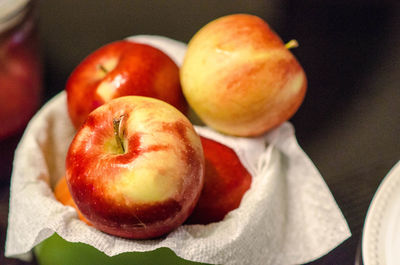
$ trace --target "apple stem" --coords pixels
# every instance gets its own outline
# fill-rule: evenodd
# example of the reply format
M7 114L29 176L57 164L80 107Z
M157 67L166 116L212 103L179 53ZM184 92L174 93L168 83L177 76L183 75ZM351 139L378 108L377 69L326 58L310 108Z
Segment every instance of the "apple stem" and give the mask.
M293 39L291 40L285 44L285 47L288 49L297 48L299 46L299 42L298 44L297 40Z
M122 141L121 132L121 125L122 121L125 116L126 115L122 115L118 118L120 119L113 119L114 134L116 139L117 144L121 147L123 153L125 153L125 149Z
M104 66L105 65L99 64L98 66L100 69L101 70L106 74L109 72Z

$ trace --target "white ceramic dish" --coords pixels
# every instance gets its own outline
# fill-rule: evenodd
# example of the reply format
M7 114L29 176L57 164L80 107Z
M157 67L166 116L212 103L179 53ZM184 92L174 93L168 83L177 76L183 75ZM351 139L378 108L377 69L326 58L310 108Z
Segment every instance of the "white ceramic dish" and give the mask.
M362 245L362 251L364 265L396 265L400 264L400 160L389 172L382 181L376 193L373 198L370 206L368 210L363 232Z

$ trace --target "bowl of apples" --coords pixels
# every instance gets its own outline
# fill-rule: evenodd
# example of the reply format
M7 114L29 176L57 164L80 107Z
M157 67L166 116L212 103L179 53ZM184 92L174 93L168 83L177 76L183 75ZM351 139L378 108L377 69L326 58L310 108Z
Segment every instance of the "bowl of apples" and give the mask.
M33 252L40 265L103 264L282 264L305 262L325 253L349 236L348 227L322 178L310 160L297 144L293 127L288 121L301 105L305 95L307 84L306 75L294 55L265 21L253 15L233 14L212 21L199 30L187 45L162 36L136 36L106 44L86 57L71 73L64 91L48 102L31 121L17 150L11 186L9 227L7 235L6 256L30 259ZM299 237L310 251L298 246ZM327 237L323 231L336 230ZM312 216L325 216L310 222ZM310 229L302 229L306 223ZM310 189L319 191L310 194ZM26 222L27 215L32 222Z

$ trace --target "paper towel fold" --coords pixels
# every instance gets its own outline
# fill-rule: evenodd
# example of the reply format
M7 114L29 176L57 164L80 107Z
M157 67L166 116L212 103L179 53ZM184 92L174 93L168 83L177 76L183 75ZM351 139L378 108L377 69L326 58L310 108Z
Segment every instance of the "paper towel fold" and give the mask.
M126 252L148 251L167 246L184 259L215 264L299 264L311 261L327 253L351 235L346 222L323 179L311 161L297 143L293 126L288 122L263 136L256 138L231 137L217 133L209 128L196 126L196 130L200 135L219 141L235 150L243 164L253 176L252 185L244 197L239 208L229 213L223 221L206 225L183 225L163 238L154 240L129 240L107 235L80 221L74 209L64 206L55 199L52 190L55 184L64 174L66 153L75 131L68 117L65 92L62 92L44 106L30 122L16 151L11 182L9 219L6 244L6 256L29 259L31 251L35 246L56 232L67 241L87 243L111 256ZM129 39L148 43L161 49L169 55L180 65L185 51L185 44L160 36L137 36Z

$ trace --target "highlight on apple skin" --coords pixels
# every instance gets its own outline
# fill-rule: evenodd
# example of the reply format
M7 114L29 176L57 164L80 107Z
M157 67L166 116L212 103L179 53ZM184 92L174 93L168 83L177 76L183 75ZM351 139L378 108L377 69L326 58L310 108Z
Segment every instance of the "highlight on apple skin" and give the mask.
M69 147L66 160L66 179L72 198L83 215L94 227L106 233L126 238L145 239L162 236L181 225L193 211L202 190L204 179L204 157L200 139L189 120L179 111L167 103L153 98L134 96L126 96L111 100L93 111L78 131Z
M187 103L182 93L179 77L179 68L171 58L159 49L149 45L125 40L120 40L104 45L90 54L76 67L68 78L66 86L68 110L73 125L77 128L82 124L91 111L114 98L123 96L134 95L158 98L172 105L184 113L187 111Z
M207 224L220 221L231 211L239 207L242 199L244 195L251 186L252 181L252 177L245 167L244 167L236 153L230 148L216 141L201 136L202 145L205 158L205 167L204 186L198 202L193 212L189 217L187 221L188 224Z
M306 92L307 82L305 72L295 57L288 49L280 38L269 26L266 22L257 16L246 14L234 14L218 18L205 25L190 40L180 72L181 84L184 95L191 107L205 124L223 133L239 136L254 136L261 135L292 117L302 103Z

